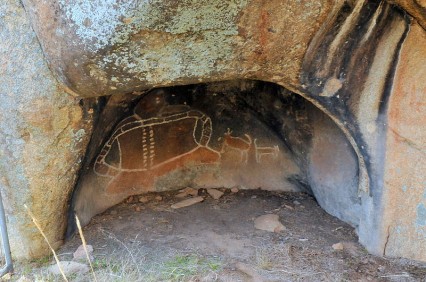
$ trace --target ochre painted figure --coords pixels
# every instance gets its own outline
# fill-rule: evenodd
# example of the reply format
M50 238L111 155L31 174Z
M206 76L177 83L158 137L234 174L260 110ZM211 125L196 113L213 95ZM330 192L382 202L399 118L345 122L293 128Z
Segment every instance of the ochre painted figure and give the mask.
M220 153L208 147L212 132L212 126L211 119L200 111L192 110L187 105L168 105L162 96L155 93L156 97L143 98L135 110L135 114L121 121L109 140L103 147L95 162L93 169L97 175L111 178L106 188L107 193L119 193L126 189L132 189L142 192L153 191L154 180L159 177L179 168L203 164L211 164L218 163L220 159Z

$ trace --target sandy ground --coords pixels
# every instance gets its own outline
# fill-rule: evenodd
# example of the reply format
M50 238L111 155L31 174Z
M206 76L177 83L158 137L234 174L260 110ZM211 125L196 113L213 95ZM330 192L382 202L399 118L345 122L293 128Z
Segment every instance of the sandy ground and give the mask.
M175 197L177 192L152 194L143 199L149 201L141 204L138 197L133 197L96 217L83 230L88 244L93 246L93 264L97 281L426 281L426 264L406 260L385 258L369 255L358 242L353 228L323 211L311 196L298 193L281 193L258 190L241 190L236 193L223 189L224 194L219 200L214 200L201 189L198 194L205 197L205 201L182 209L170 209L171 205L181 200ZM50 274L47 270L48 265L52 263L52 256L44 259L16 266L16 272L11 279L25 281L61 281L61 277ZM264 214L276 214L286 229L278 233L254 229L254 219ZM74 252L81 243L79 236L75 236L58 251L61 260L71 260ZM93 281L92 272L84 274L73 274L68 277L71 281ZM331 246L342 242L343 250L336 250Z

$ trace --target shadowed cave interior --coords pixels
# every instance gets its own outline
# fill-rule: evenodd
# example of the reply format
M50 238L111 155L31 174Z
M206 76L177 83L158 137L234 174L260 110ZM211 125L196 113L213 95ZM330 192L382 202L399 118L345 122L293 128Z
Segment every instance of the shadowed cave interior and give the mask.
M291 192L305 192L314 195L321 207L331 214L356 227L359 221L358 174L358 161L352 146L337 125L324 113L304 98L273 83L245 80L200 84L154 89L143 93L103 97L97 101L98 116L93 135L87 150L77 184L71 197L66 237L70 237L75 231L74 214L78 216L83 225L87 225L92 217L119 203L131 195L177 190L187 187L198 188L223 188L258 189Z

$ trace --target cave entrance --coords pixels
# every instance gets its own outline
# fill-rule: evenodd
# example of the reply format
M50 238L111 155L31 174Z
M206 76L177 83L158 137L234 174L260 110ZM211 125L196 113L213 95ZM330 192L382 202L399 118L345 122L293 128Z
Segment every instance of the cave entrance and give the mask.
M190 187L194 189L224 188L253 189L287 192L303 192L314 195L325 210L354 226L358 225L358 168L357 157L348 140L332 120L304 98L272 83L245 80L171 87L151 90L139 95L125 95L119 98L111 97L101 109L96 128L87 152L86 160L72 198L68 235L73 232L73 213L77 214L83 224L87 224L92 217L121 202L130 196L158 192L180 190Z

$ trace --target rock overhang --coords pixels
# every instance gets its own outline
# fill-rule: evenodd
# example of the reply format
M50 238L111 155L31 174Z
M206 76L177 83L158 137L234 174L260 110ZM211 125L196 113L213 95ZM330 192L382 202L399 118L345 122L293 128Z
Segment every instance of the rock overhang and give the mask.
M26 7L32 17L35 28L51 68L62 82L74 92L85 97L125 93L153 87L243 78L262 79L261 76L279 80L297 88L301 62L309 42L332 7L331 1L304 2L290 1L286 3L238 0L232 1L211 1L197 0L181 2L167 1L122 3L118 5L113 1L106 0L86 2L72 1L35 2L26 0Z
M296 1L279 2L239 1L216 4L204 1L189 1L192 6L163 2L135 5L105 1L87 3L58 1L48 2L25 1L25 5L51 68L62 83L80 98L142 91L154 87L248 78L274 82L303 96L327 114L343 132L355 151L360 167L360 200L364 206L360 237L369 250L379 253L387 246L389 214L391 207L385 199L392 197L382 180L388 173L383 162L392 159L387 155L393 150L385 147L389 132L387 126L389 99L396 95L393 87L395 71L398 67L400 51L409 33L409 18L396 8L381 1L334 2L322 1L300 3ZM401 239L396 235L392 245L397 247ZM405 220L404 230L412 230L408 227L410 219ZM404 8L411 1L398 1ZM421 51L415 51L418 58L423 59ZM416 231L404 231L412 236ZM147 11L152 14L142 18ZM416 201L417 211L421 203ZM403 229L395 227L395 233ZM416 23L410 24L417 30ZM368 239L373 232L374 238Z

